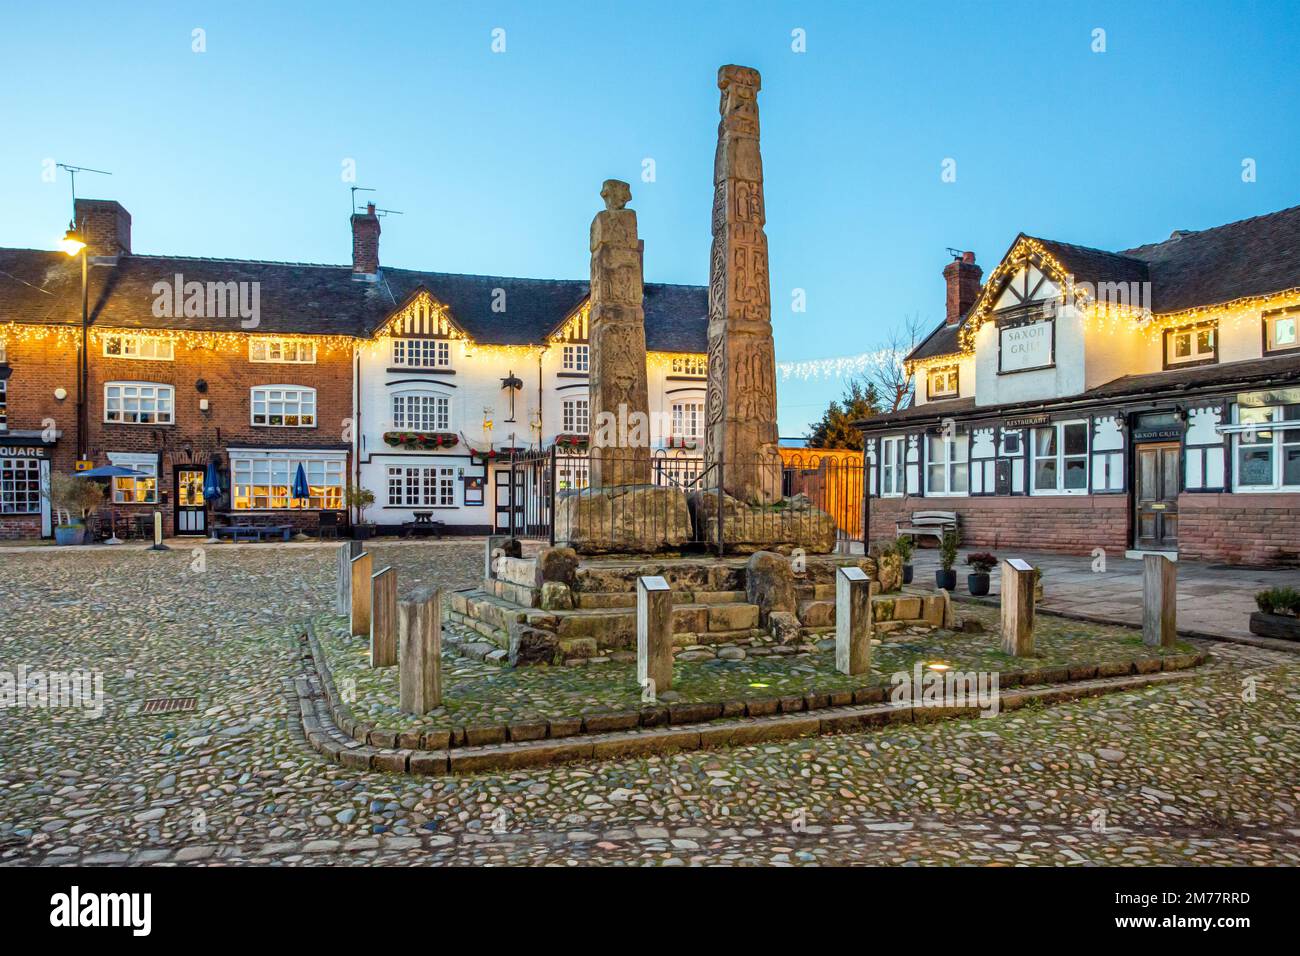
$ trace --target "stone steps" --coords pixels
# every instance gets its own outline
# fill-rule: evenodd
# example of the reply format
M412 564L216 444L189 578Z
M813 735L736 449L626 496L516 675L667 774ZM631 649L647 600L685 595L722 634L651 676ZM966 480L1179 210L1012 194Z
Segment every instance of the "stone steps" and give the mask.
M601 609L634 608L636 604L636 595L634 591L597 592L579 592L574 593L577 609ZM675 591L672 595L674 604L719 604L746 603L746 594L742 591Z

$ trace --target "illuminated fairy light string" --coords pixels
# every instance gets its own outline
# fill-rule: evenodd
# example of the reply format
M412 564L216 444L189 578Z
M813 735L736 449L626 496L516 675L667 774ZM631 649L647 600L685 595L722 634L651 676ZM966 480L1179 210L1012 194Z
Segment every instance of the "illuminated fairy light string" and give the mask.
M856 355L777 363L777 372L782 380L797 379L803 381L818 379L842 379L861 375L896 365L901 361L901 356L891 349L881 349L873 352L867 352Z

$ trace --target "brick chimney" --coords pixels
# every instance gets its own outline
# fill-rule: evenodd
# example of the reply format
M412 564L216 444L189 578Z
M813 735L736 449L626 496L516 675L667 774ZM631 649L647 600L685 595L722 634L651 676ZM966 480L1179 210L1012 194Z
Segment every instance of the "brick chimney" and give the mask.
M379 271L379 239L381 228L374 203L368 203L365 213L354 213L351 218L353 272L354 276L375 276Z
M114 257L131 254L131 217L128 211L116 201L77 198L75 202L74 211L76 226L87 246L87 255L91 257Z
M979 294L983 270L975 263L975 253L965 250L942 270L946 285L946 325L955 326L960 319L970 308Z

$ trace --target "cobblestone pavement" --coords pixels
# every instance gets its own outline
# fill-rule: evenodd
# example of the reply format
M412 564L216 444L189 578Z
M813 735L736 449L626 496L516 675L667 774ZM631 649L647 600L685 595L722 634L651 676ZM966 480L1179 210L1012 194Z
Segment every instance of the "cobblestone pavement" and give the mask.
M444 779L357 773L326 763L307 748L287 709L298 621L332 602L334 549L265 545L163 553L47 550L0 555L0 672L94 669L103 672L104 710L98 720L75 709L17 708L0 712L0 864L150 862L644 864L1063 864L1300 864L1300 682L1300 656L1252 647L1211 644L1215 658L1192 682L966 721L892 726L881 731L716 751ZM381 545L406 585L470 585L481 569L481 542ZM195 713L138 714L142 699L197 695Z

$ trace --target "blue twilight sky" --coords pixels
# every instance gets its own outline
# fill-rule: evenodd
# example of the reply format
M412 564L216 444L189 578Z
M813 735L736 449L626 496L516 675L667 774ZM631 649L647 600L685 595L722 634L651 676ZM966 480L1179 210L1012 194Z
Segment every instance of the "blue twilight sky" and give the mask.
M759 68L775 337L779 362L851 355L876 349L905 317L942 318L945 247L973 249L987 272L1020 230L1102 248L1122 248L1300 203L1300 5L1293 2L948 3L642 2L342 2L108 3L11 4L0 28L0 245L51 248L71 214L68 181L43 182L42 163L49 159L113 171L113 177L79 176L79 194L122 201L133 215L136 252L340 263L349 261L347 158L378 204L405 213L385 218L380 260L389 266L540 277L584 277L588 270L587 231L605 177L631 181L651 281L706 284L718 65L734 62ZM799 435L844 383L827 377L780 384L781 434ZM942 163L956 159L957 182L941 182ZM193 29L206 30L206 53L192 52ZM807 312L791 311L794 289L806 290ZM1256 160L1257 182L1241 181L1245 158ZM493 29L505 29L505 52L492 52ZM795 29L806 31L806 53L791 50ZM1105 29L1105 52L1092 52L1094 29ZM645 158L654 159L655 182L641 181Z

